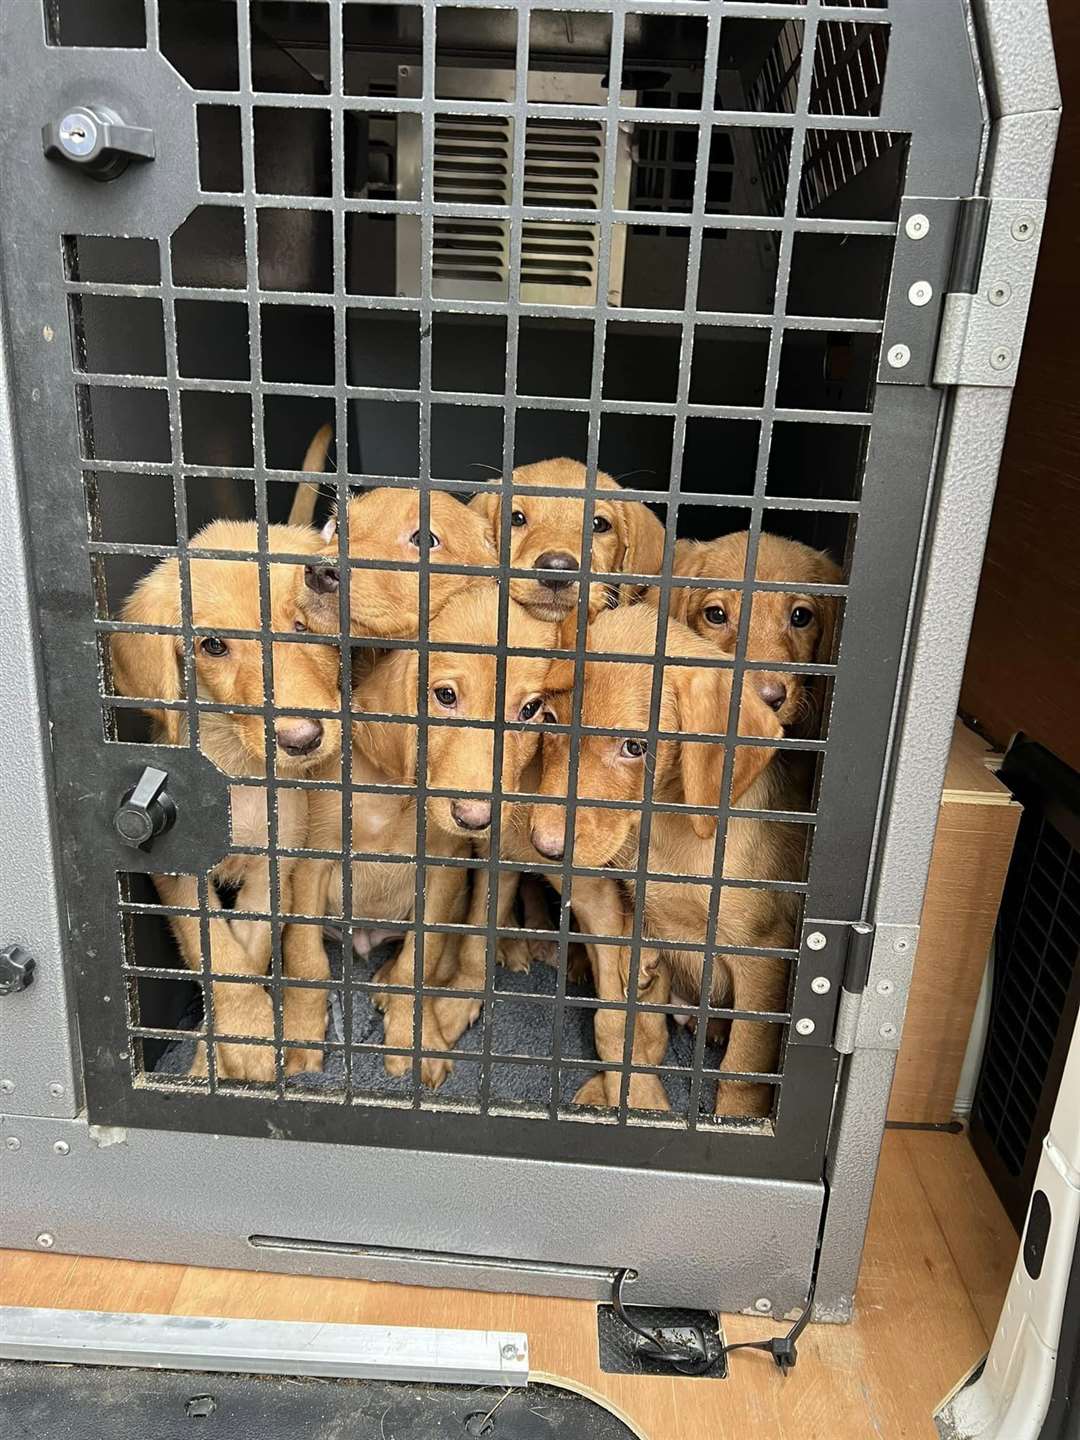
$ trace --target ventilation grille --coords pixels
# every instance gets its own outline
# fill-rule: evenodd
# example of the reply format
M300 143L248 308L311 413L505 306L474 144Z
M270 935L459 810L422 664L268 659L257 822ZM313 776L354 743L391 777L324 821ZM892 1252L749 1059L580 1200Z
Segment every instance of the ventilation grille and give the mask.
M526 131L524 198L525 205L596 208L602 200L604 154L603 127L599 121L529 119ZM513 121L507 117L436 117L434 198L439 203L509 205L513 162ZM521 282L529 300L559 299L566 303L594 304L597 284L598 227L586 224L525 222L522 233ZM434 226L433 274L440 294L474 298L488 291L505 292L509 262L508 224L504 219L437 219Z
M1015 1224L1022 1225L1043 1137L1048 1127L1080 1001L1080 777L1037 744L1021 739L1009 751L1001 774L1024 806L997 925L991 1017L972 1113L972 1138Z
M1041 1139L1035 1128L1080 951L1080 855L1046 817L1035 815L1018 842L1002 914L1001 940L996 958L1000 979L995 992L995 1011L979 1082L978 1110L981 1121L1012 1176L1023 1172L1030 1144Z

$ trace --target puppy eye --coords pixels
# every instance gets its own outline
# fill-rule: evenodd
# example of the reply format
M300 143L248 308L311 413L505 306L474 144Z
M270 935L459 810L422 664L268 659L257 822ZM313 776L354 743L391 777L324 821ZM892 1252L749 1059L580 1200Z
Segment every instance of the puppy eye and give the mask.
M511 513L511 526L519 528L525 526L527 522L524 512L515 509Z
M536 715L542 704L542 698L534 698L523 705L519 713L519 720L525 721L530 720Z
M434 549L439 548L441 542L438 536L429 531L428 538L429 548ZM409 543L419 550L420 542L420 532L418 529L409 536Z
M593 519L593 529L594 533L606 533L612 531L612 524L607 518L601 515L596 515Z
M793 608L790 615L790 623L793 628L805 628L814 622L815 616L813 610L803 604Z
M308 628L302 620L297 619L294 623L294 630L297 632L304 633L308 632Z
M725 626L728 622L728 618L727 613L723 606L717 605L712 605L705 608L703 612L704 617L708 624L719 626Z
M457 702L457 695L455 690L449 686L434 687L433 693L434 697L440 705L446 708L452 708Z
M626 739L620 748L620 755L626 758L638 759L645 755L647 748L647 742L633 739Z
M224 640L215 636L207 636L200 641L200 648L203 653L211 657L219 658L228 654L228 646Z

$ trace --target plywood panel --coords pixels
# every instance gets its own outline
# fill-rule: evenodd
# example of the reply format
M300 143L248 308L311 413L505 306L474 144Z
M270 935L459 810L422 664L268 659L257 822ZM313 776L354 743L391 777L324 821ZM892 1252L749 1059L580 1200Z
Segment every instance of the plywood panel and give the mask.
M1080 220L1080 9L1073 0L1049 0L1064 110L1035 285L999 481L962 690L961 709L1002 747L1021 728L1080 770L1080 667L1077 663L1076 638L1080 631L1080 469L1080 354L1073 323L1063 323L1063 316L1080 314L1080 269L1076 262L1076 236Z
M355 1281L256 1274L0 1252L0 1295L5 1303L308 1320L518 1329L529 1333L533 1368L603 1395L649 1440L863 1440L935 1440L931 1412L939 1399L985 1350L985 1322L999 1305L1012 1255L999 1204L963 1136L891 1133L886 1136L854 1321L849 1327L812 1326L803 1337L798 1370L784 1381L766 1355L734 1354L728 1381L608 1376L598 1370L594 1306L585 1302L404 1287ZM753 1317L728 1317L726 1327L730 1340L757 1338L778 1330ZM918 1363L912 1361L913 1336L918 1336Z

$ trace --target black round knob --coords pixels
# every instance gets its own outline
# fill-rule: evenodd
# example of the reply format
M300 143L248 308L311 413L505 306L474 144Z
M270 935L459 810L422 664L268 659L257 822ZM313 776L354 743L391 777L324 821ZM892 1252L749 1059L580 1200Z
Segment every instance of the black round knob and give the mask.
M114 828L121 841L132 848L147 849L155 837L165 832L176 821L176 806L165 790L168 778L167 773L152 767L146 767L135 787L125 793L113 817Z
M58 120L43 127L43 146L46 157L65 161L99 180L111 180L123 172L132 160L153 160L155 153L153 130L128 125L111 109L99 106L74 106Z

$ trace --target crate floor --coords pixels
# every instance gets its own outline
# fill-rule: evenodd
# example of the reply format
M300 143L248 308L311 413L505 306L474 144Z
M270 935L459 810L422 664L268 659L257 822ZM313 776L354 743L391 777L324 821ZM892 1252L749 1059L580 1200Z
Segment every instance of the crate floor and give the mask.
M499 966L496 971L489 1055L521 1059L492 1059L490 1065L492 1103L539 1109L551 1103L553 1010L558 978L555 968L536 960L528 972L513 972ZM454 1047L462 1055L436 1093L441 1101L477 1104L480 1097L484 1059L484 1019L483 1014ZM686 1028L672 1023L665 1065L673 1068L662 1080L674 1113L685 1115L689 1105L695 1036ZM353 1091L380 1097L411 1095L413 1076L389 1077L378 1049L353 1049L351 1065ZM593 1033L595 1011L590 1007L571 1006L563 1011L561 1054L570 1059L597 1059ZM378 1047L384 1043L383 1017L366 991L352 990L352 1046ZM330 1050L323 1071L289 1077L287 1085L294 1090L344 1091L346 1076L343 1049ZM158 1074L186 1075L194 1059L195 1041L177 1040L161 1056L154 1070ZM340 1047L345 1028L341 991L330 991L327 1040ZM591 1072L578 1066L560 1069L560 1102L567 1106ZM393 950L382 947L366 959L353 959L353 981L368 982ZM716 1081L706 1078L701 1087L699 1113L712 1114ZM341 974L341 946L328 942L332 975ZM586 998L592 993L585 984L569 982L566 993L573 998ZM705 1069L718 1065L722 1052L707 1046L704 1061ZM200 1015L194 1012L187 1018L192 1027L199 1023Z
M784 1380L767 1354L734 1352L727 1381L607 1374L599 1366L596 1305L588 1301L447 1290L306 1275L235 1272L45 1253L0 1252L0 1301L5 1304L286 1320L520 1330L528 1333L533 1373L597 1394L649 1440L938 1440L931 1416L936 1403L985 1355L1015 1258L1018 1240L965 1135L890 1130L885 1135L853 1323L843 1326L811 1324L800 1341L798 1368ZM752 1340L788 1329L754 1316L724 1316L728 1341ZM675 1248L682 1227L695 1217L666 1217ZM378 1422L348 1433L379 1440ZM566 1435L595 1435L591 1425ZM144 1413L138 1440L149 1433ZM204 1422L192 1420L189 1436Z

